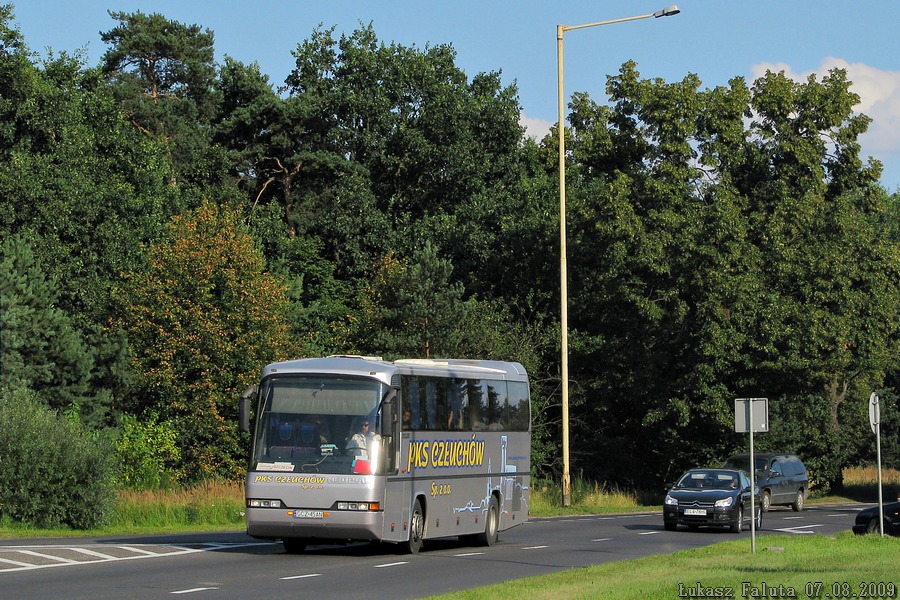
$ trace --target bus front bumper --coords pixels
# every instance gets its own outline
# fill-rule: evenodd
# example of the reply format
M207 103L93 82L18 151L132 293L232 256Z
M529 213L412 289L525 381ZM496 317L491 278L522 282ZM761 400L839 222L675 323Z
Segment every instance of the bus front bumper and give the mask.
M305 509L246 508L247 532L251 537L265 539L279 539L287 537L341 541L352 540L373 540L380 539L384 532L384 513L380 511L348 511Z

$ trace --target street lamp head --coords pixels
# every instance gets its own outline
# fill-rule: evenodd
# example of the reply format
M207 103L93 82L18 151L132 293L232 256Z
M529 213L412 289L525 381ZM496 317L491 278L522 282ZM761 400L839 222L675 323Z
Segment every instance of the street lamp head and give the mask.
M656 18L676 15L681 12L677 5L671 5L661 10L654 12L653 15Z

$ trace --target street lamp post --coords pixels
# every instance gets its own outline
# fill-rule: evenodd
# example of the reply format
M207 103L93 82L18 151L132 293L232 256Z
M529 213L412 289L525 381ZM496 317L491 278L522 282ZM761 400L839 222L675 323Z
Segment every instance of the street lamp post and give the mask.
M557 25L558 81L559 186L560 220L560 282L561 304L561 363L562 397L563 493L563 506L569 506L571 498L571 482L569 466L569 410L568 387L568 344L567 289L566 203L565 152L565 122L563 60L563 39L566 32L574 30L649 18L656 18L678 14L680 10L675 4L664 9L648 14L572 26Z

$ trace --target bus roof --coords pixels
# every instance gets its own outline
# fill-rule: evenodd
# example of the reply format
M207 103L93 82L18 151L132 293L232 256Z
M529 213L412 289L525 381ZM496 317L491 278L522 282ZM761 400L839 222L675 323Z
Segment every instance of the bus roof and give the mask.
M477 378L493 377L503 379L524 379L527 375L525 369L521 364L513 362L460 359L400 359L393 362L403 374L425 374Z
M400 359L393 362L385 361L378 357L370 357L341 355L318 358L299 359L275 363L266 366L263 371L263 377L276 374L326 374L372 377L389 384L394 374L415 375L428 375L479 379L490 378L525 381L527 374L522 364L514 362L459 359Z

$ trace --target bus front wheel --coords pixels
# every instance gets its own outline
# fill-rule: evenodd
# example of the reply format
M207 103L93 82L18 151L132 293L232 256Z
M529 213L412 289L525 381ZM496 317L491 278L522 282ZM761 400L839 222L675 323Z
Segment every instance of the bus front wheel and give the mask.
M425 521L424 514L420 500L416 499L410 518L409 535L409 539L403 547L406 553L413 554L418 553L423 545L423 540L425 525Z

